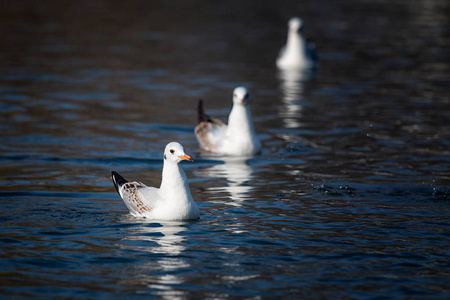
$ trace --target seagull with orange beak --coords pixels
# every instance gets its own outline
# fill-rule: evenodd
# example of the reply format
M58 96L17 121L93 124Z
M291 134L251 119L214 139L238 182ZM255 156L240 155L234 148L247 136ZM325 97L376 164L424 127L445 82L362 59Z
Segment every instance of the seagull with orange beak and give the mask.
M161 188L149 187L140 182L132 182L127 180L115 171L111 172L112 179L116 190L133 216L144 217L157 220L193 220L199 218L199 210L197 205L193 200L185 173L179 164L182 160L194 161L189 155L185 154L183 146L176 142L172 142L166 145L164 153L164 162L162 174Z
M207 116L204 112L202 99L199 102L198 110L199 116L199 123L195 128L195 134L201 148L205 150L220 154L234 156L249 156L261 153L261 144L255 133L253 125L249 102L249 93L245 87L236 87L233 92L233 106L228 119L228 125L218 119Z

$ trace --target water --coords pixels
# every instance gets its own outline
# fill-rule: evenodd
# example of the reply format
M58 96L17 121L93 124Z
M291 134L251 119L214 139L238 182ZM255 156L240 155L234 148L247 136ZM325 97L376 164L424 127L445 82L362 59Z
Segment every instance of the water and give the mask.
M401 299L450 297L449 205L450 181L449 6L445 1L352 1L283 1L282 6L270 1L193 2L173 1L162 3L131 1L50 2L12 1L3 4L0 14L0 126L2 133L0 139L0 295L4 298L168 298L172 299L281 298ZM153 186L159 186L164 145L173 140L181 142L196 162L183 164L194 198L202 211L199 222L159 222L131 217L116 193L109 177L110 169ZM204 98L207 111L225 120L230 109L232 88L244 84L250 91L255 127L265 149L260 156L230 159L199 151L194 135L197 99ZM277 53L285 41L287 20L295 14L304 18L306 36L313 38L322 58L318 72L311 74L278 72L274 66Z

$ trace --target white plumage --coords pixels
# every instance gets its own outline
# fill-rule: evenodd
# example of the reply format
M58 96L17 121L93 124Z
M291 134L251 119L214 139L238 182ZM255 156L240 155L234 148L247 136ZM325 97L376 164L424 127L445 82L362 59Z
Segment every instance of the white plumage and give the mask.
M228 119L228 125L220 120L204 115L203 103L200 99L199 106L199 123L195 128L195 135L202 149L220 154L238 156L254 155L261 152L261 144L254 131L249 103L249 93L245 87L236 87L233 92L233 106Z
M162 174L161 188L149 187L139 182L129 182L116 172L112 170L112 178L115 188L127 207L134 216L146 217L159 220L191 220L199 218L199 209L192 197L185 173L179 164L183 160L193 161L189 155L185 154L183 146L176 142L172 142L166 145L164 153L164 162Z
M300 68L313 68L317 66L317 54L315 49L312 45L308 44L303 34L303 22L301 18L296 17L290 19L288 23L288 32L287 41L286 45L282 48L276 61L277 67L281 69Z

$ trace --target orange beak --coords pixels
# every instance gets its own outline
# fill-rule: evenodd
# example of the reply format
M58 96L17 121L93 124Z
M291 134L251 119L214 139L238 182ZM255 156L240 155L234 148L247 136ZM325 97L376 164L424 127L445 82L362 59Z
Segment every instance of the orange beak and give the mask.
M195 161L188 155L186 154L178 157L184 160L186 160L191 162Z
M245 102L245 98L242 98L241 101L241 103L244 103Z

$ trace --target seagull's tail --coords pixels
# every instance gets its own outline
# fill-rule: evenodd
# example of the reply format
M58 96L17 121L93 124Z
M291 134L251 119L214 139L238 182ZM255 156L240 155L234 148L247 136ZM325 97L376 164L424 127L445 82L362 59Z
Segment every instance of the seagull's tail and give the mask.
M114 184L116 190L119 195L121 195L120 194L119 190L121 186L128 182L125 178L123 178L120 174L115 171L111 171L111 177Z
M206 120L208 119L204 112L203 101L201 98L198 103L198 122L200 123L204 121L208 121Z

